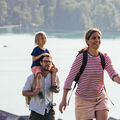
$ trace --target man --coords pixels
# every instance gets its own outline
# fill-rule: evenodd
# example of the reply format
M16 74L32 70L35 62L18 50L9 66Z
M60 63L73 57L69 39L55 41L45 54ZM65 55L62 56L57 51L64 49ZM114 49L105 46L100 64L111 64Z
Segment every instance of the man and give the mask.
M30 111L31 109L31 113L29 119L30 120L55 120L55 112L53 108L53 93L54 92L50 91L51 83L51 74L50 70L52 66L52 59L51 55L47 54L49 55L44 55L40 58L40 62L42 74L42 80L43 94L44 98L42 99L41 99L38 97L39 89L37 89L31 90L31 89L33 85L34 82L35 84L35 79L33 74L28 77L25 85L23 89L23 96L30 96L31 98L29 106ZM59 85L59 80L57 76L56 77L56 81L58 81L58 87Z

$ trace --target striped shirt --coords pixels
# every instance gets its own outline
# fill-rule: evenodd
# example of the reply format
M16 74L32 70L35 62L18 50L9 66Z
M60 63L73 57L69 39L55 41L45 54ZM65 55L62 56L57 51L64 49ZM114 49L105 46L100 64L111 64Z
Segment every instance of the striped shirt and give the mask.
M98 55L97 57L91 56L88 52L88 57L87 64L82 74L79 79L77 86L76 93L74 93L78 96L86 98L92 98L101 96L101 95L105 94L104 85L104 71L102 67L100 58ZM64 85L64 89L71 89L72 83L74 80L77 73L78 73L81 66L82 65L83 53L79 54L81 55L78 55L73 63L70 71L68 75ZM112 79L114 75L118 75L114 69L111 63L111 60L107 54L104 54L105 60L105 69L110 77Z

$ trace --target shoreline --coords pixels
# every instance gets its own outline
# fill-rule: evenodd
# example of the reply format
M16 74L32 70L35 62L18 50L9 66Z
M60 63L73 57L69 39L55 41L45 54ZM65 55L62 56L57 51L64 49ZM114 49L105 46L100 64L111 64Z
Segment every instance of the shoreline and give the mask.
M3 120L8 120L6 119L13 120L29 120L29 116L27 115L19 116L5 111L1 110L0 111L0 118ZM120 119L112 118L114 117L109 117L108 120L120 120ZM55 120L63 120L59 118L57 119Z

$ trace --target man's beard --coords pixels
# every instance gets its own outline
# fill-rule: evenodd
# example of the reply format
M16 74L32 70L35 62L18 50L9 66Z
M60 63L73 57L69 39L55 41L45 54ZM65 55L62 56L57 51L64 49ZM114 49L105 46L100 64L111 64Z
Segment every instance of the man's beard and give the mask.
M49 66L45 66L42 70L43 71L48 71L49 72L50 71L50 67Z
M44 71L48 71L49 72L51 70L45 69L41 70Z

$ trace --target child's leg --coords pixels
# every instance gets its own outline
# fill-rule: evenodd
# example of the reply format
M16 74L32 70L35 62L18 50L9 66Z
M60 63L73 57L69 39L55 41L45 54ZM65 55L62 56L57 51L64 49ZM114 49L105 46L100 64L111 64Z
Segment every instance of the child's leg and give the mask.
M39 91L38 96L40 97L38 98L42 98L41 99L45 97L43 97L42 88L42 77L41 73L38 73L37 76L37 83L36 87Z
M58 70L52 62L52 67L50 71L52 74L52 78L51 85L53 86L57 86L56 78L56 74L58 71Z
M56 72L52 72L52 81L51 82L52 86L57 86L56 77Z
M42 92L42 76L40 72L37 74L37 84L36 88L39 89L40 92Z
M50 70L52 74L51 85L51 91L57 93L60 91L59 87L57 86L56 75L56 74L58 70L58 69L54 67Z
M38 96L41 98L43 98L42 89L42 79L41 70L40 66L34 66L32 69L32 71L36 77L37 81L36 88L39 89L40 92L39 92Z

